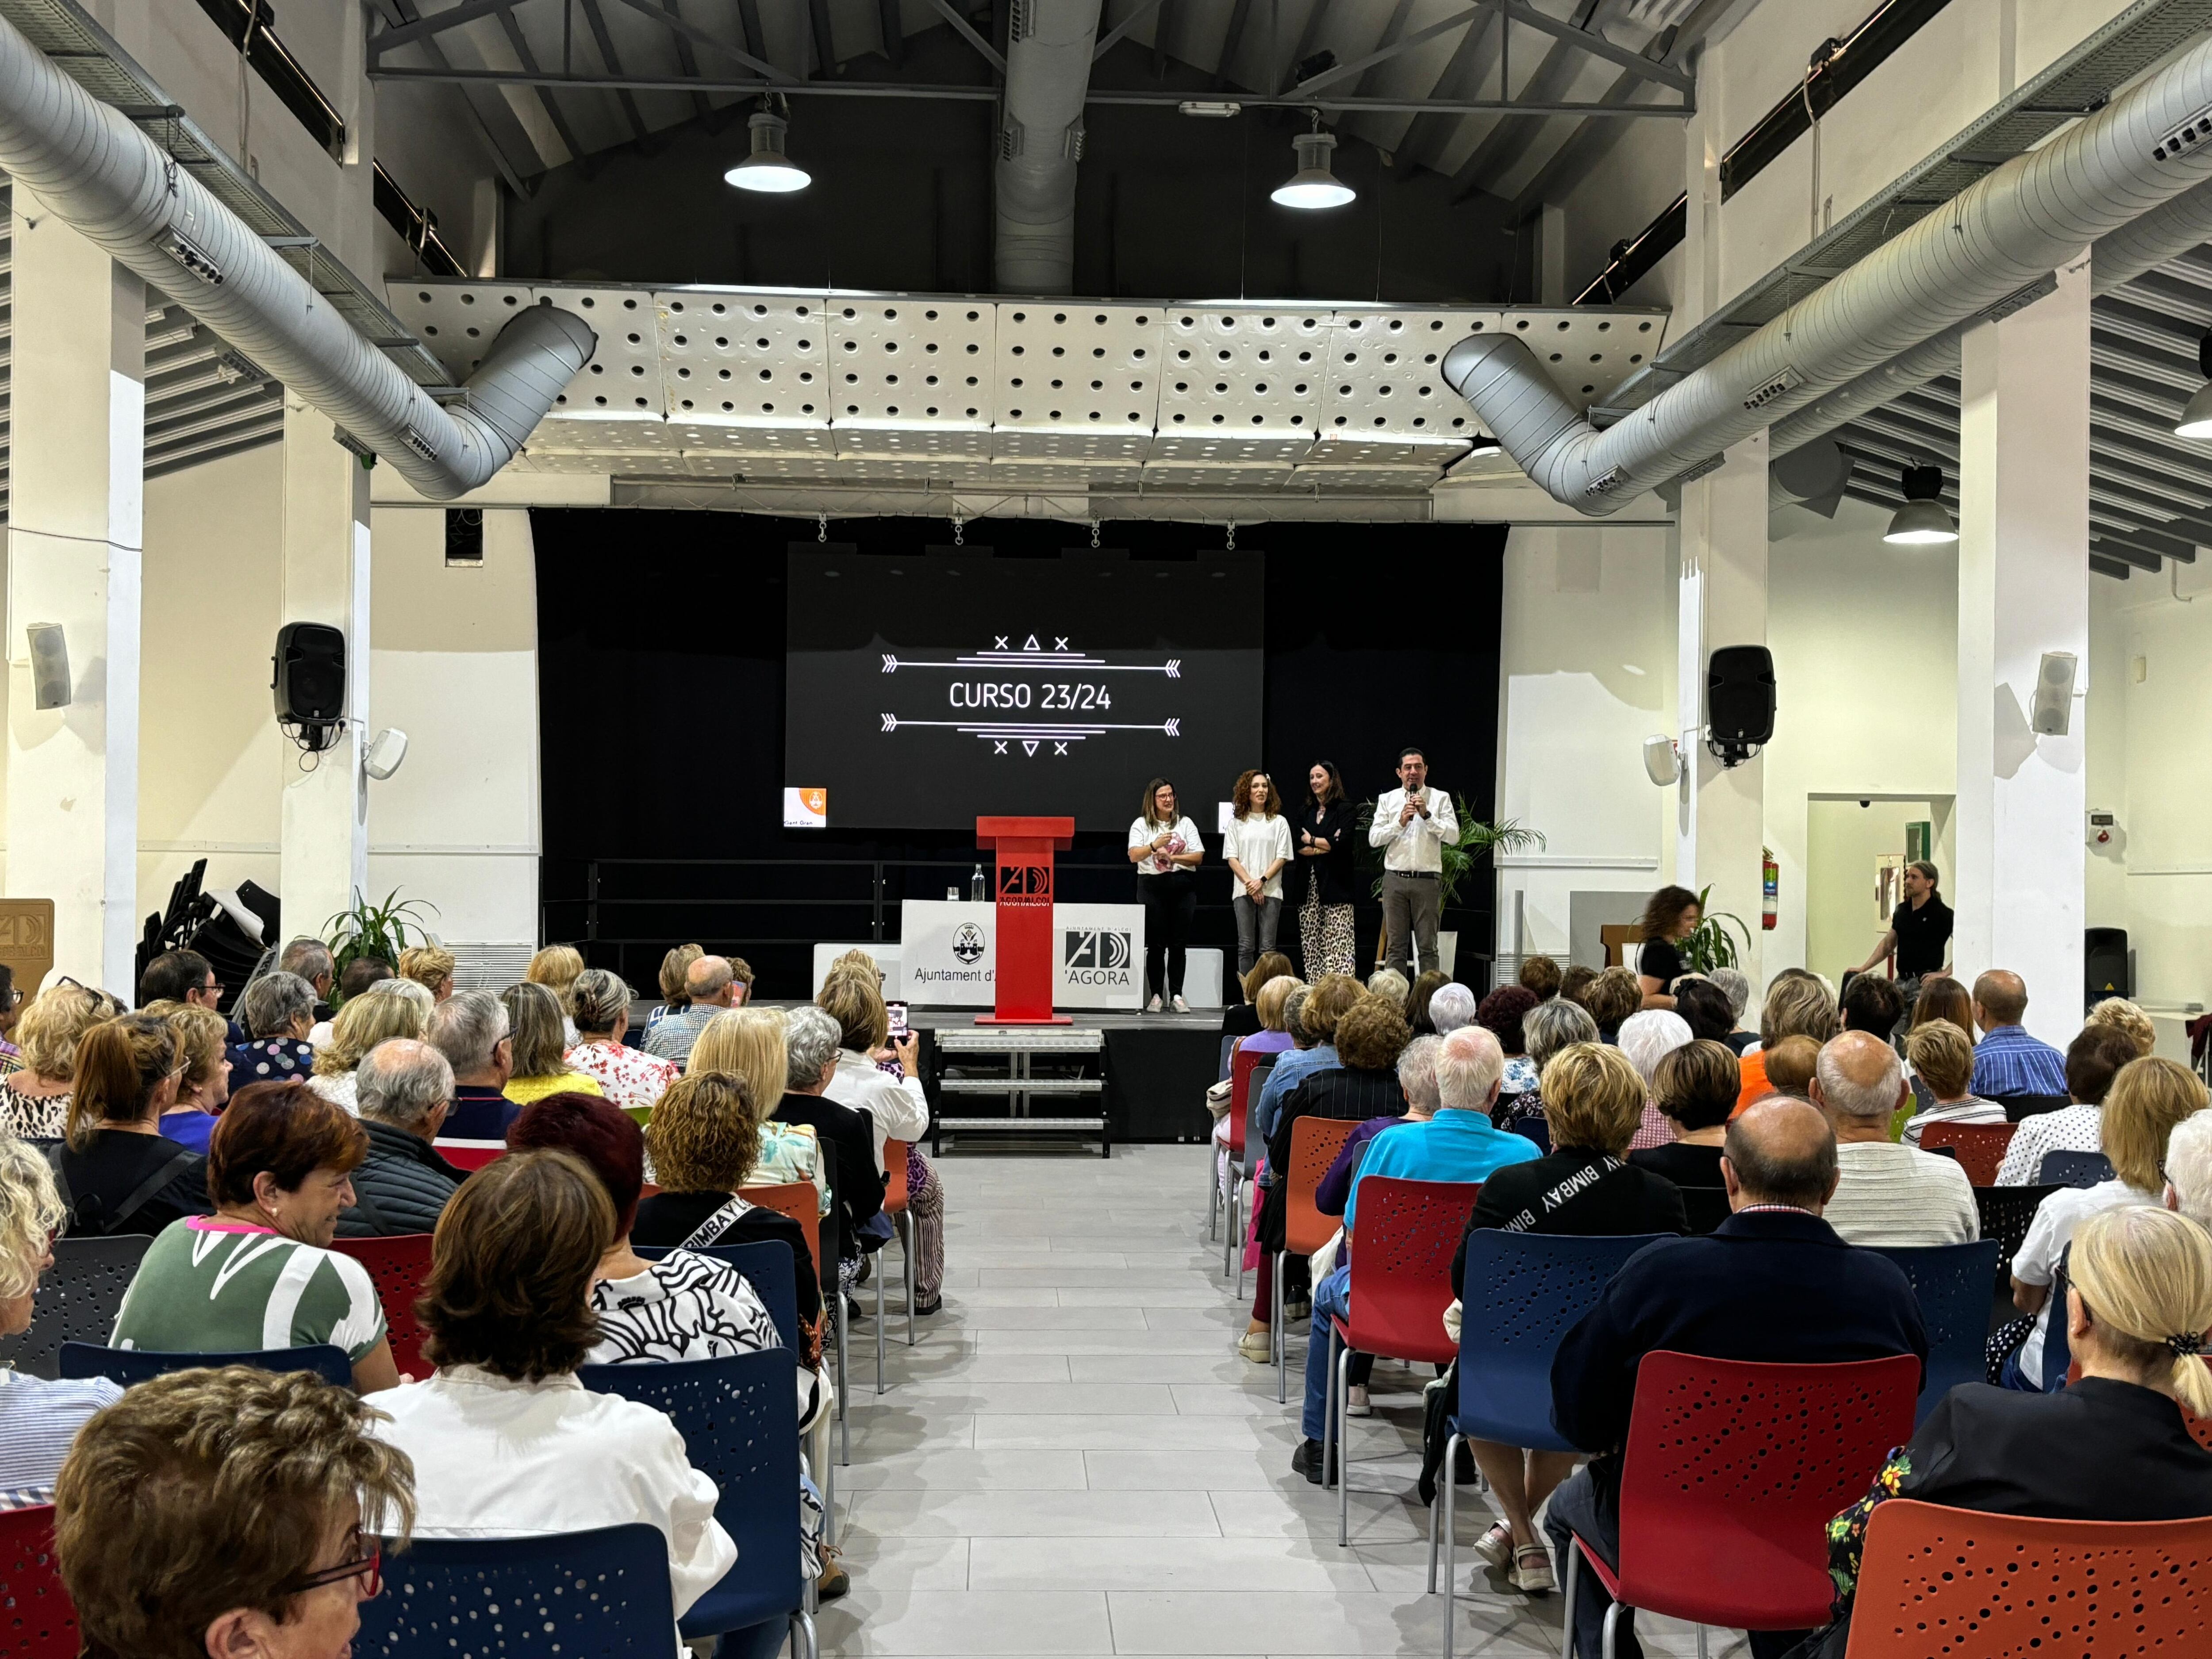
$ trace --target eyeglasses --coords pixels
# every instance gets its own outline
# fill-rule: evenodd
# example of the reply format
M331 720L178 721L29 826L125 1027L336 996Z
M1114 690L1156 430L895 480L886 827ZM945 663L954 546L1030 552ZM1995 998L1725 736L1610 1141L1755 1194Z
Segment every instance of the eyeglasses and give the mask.
M371 1545L365 1555L355 1557L333 1566L307 1574L295 1581L288 1594L295 1594L356 1577L366 1577L365 1599L374 1599L382 1593L380 1541Z

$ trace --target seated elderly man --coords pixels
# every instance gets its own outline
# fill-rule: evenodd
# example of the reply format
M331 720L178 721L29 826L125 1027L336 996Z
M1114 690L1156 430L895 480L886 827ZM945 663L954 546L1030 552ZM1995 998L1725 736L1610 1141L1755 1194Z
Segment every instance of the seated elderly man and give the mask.
M2203 1225L2212 1229L2212 1109L2187 1116L2172 1131L2168 1139L2165 1165L2164 1207L2177 1211Z
M453 1068L440 1051L425 1042L401 1037L387 1039L369 1051L356 1068L357 1113L370 1145L366 1159L351 1175L355 1203L340 1214L337 1231L341 1237L372 1237L433 1232L447 1201L467 1174L442 1158L432 1145L447 1118L454 1091Z
M497 995L483 989L461 992L433 1008L423 1039L441 1054L452 1068L453 1103L441 1132L451 1139L502 1140L521 1108L502 1092L513 1072L513 1043L507 1012Z
M1594 1307L1563 1337L1553 1364L1553 1425L1566 1439L1596 1456L1553 1494L1543 1525L1562 1568L1577 1535L1609 1565L1619 1565L1619 1477L1639 1366L1645 1355L1663 1350L1718 1358L1769 1363L1839 1363L1910 1353L1925 1362L1928 1342L1917 1302L1905 1273L1884 1256L1850 1246L1821 1218L1837 1182L1836 1139L1819 1110L1796 1098L1765 1098L1741 1111L1728 1128L1723 1171L1733 1213L1711 1235L1661 1241L1639 1251L1607 1285ZM1595 1572L1579 1574L1574 1630L1580 1659L1599 1659L1607 1601ZM1754 1659L1785 1653L1805 1632L1753 1632ZM1614 1659L1641 1659L1626 1611L1617 1624Z
M737 1005L736 976L729 959L709 954L690 963L685 972L685 991L690 1005L665 1017L653 1026L642 1045L647 1054L685 1065L700 1035L716 1017Z
M1912 1100L1898 1054L1883 1037L1862 1030L1847 1031L1824 1045L1811 1085L1813 1100L1827 1117L1837 1139L1839 1182L1823 1214L1839 1236L1855 1245L1887 1248L1929 1247L1970 1242L1978 1237L1978 1214L1970 1180L1957 1159L1890 1141L1894 1115Z

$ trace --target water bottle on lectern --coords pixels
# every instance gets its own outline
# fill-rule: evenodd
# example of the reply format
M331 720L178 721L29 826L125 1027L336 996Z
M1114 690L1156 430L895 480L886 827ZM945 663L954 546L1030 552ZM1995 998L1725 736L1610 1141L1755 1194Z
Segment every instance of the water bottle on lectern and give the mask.
M970 898L972 902L981 902L987 901L988 892L985 874L979 863L974 868L970 884Z

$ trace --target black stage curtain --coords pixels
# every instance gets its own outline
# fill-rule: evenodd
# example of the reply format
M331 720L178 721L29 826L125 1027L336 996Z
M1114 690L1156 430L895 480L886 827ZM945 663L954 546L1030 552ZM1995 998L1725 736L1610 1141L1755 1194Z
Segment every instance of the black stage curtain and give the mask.
M534 508L541 700L544 938L574 941L649 994L664 951L690 939L749 960L765 998L806 994L814 940L896 938L898 899L964 892L978 853L959 833L785 832L781 823L786 549L814 535L812 522L729 514ZM1407 742L1425 746L1434 781L1492 815L1496 769L1503 526L1273 524L1239 527L1237 546L1267 553L1264 764L1294 804L1314 759L1334 759L1355 795L1395 787L1395 753ZM1133 893L1118 836L1085 835L1062 860L1061 893L1072 900L1121 901ZM1080 526L982 520L965 526L965 544L1006 556L1055 556L1089 540ZM910 553L951 542L950 526L935 519L833 520L828 539L868 552ZM1218 526L1110 524L1105 539L1133 559L1186 558L1224 545ZM1492 884L1479 875L1444 925L1460 928L1462 978L1490 949ZM1226 878L1212 865L1202 887L1196 942L1235 950ZM1210 810L1234 780L1181 780L1187 800ZM1362 953L1379 929L1379 906L1361 906ZM1132 817L1145 780L1130 781ZM880 908L873 867L885 863Z

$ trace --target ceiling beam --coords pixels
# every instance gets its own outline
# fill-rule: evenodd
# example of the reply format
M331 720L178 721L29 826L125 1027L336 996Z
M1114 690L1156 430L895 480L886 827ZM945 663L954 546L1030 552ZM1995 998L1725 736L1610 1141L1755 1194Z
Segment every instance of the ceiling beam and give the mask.
M1523 0L1487 0L1487 3L1501 7L1508 18L1577 46L1582 51L1619 65L1633 76L1674 89L1686 98L1695 94L1694 76L1651 60L1635 50L1614 45L1595 30L1585 31L1537 10Z
M1386 30L1385 45L1366 56L1326 70L1291 88L1290 97L1305 97L1344 80L1363 75L1367 70L1445 33L1473 27L1488 15L1498 0L1485 0L1419 30L1390 40ZM1411 0L1401 0L1391 21L1391 27L1401 29Z
M878 0L878 19L883 55L895 70L902 67L904 58L902 24L899 0Z
M603 64L611 76L620 77L624 70L608 30L599 0L581 0L582 11ZM653 149L652 133L642 118L634 91L625 87L616 88L616 95L641 153Z
M1252 0L1235 0L1214 76L1214 89L1218 91L1229 89L1231 64L1242 46L1249 20ZM1094 50L1094 64L1099 54Z
M827 76L838 71L839 64L836 56L828 0L807 0L807 10L815 51L818 75Z
M932 8L950 24L959 36L965 40L1002 76L1006 73L1006 59L959 13L950 0L929 0Z
M662 23L678 37L730 58L766 76L771 82L781 84L792 79L774 64L687 21L658 0L616 0L619 3ZM750 28L750 21L741 12L739 27Z
M512 0L463 0L463 3L442 12L398 27L377 31L369 40L369 64L374 70L386 52L417 41L429 40L439 34L504 11Z
M1160 9L1164 0L1142 0L1140 3L1110 30L1100 36L1094 48L1092 62L1096 63L1146 18ZM884 0L884 4L895 4L896 0Z
M570 159L582 165L586 177L592 170L588 155L552 94L550 87L541 80L533 83L540 103L563 145L569 150ZM512 0L502 0L496 11L502 30L524 70L533 76L540 74L533 52L512 14Z

